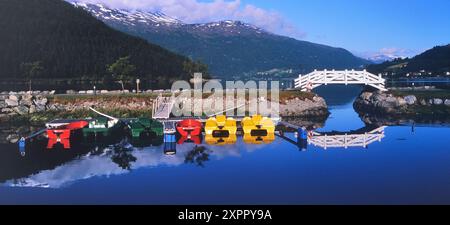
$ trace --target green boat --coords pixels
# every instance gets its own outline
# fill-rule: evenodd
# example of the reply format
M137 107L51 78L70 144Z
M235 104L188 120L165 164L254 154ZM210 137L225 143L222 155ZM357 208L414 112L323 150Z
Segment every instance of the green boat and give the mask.
M111 136L117 132L120 131L123 126L122 122L120 122L120 120L115 119L111 119L104 117L100 117L102 118L97 118L89 121L89 123L87 127L82 130L83 132L84 137L87 137L93 135L93 136L97 136L101 135L102 136L107 137Z
M133 138L139 138L143 135L145 134L149 134L157 136L163 136L164 132L163 124L156 120L145 118L139 118L137 119L132 119L129 123L129 127Z

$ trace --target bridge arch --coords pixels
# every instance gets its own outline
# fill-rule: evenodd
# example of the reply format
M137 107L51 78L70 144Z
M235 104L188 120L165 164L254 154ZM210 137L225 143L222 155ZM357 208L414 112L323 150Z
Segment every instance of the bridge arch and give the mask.
M321 71L315 70L309 74L303 75L299 75L299 78L295 79L295 88L299 88L303 91L308 91L323 85L334 84L342 84L346 85L359 84L370 86L382 91L387 91L385 86L386 80L380 76L375 75L364 70L325 70Z

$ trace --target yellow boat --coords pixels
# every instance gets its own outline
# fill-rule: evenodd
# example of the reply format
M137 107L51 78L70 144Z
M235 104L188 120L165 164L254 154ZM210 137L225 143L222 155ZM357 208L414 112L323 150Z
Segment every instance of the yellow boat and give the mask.
M236 143L237 141L237 136L235 135L230 135L227 137L215 137L212 135L206 135L205 138L205 142L209 145L215 145L219 146L224 145L231 145Z
M244 143L249 144L268 144L272 143L275 139L275 134L273 133L269 133L268 135L264 136L253 136L250 134L244 134L244 135L243 139Z
M222 136L235 135L237 131L237 125L236 120L232 118L228 118L223 115L219 115L221 116L212 117L208 119L205 125L205 131L206 135Z
M273 121L270 118L261 116L262 115L254 115L251 117L246 117L241 121L243 132L244 130L244 134L250 134L253 136L263 136L276 133L275 132L275 125Z

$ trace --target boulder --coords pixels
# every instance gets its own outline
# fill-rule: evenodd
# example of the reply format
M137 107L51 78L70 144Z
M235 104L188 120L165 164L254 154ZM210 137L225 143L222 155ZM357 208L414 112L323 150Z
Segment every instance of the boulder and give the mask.
M29 113L29 108L25 106L16 106L18 107L14 107L13 110L15 112L20 115L25 115Z
M404 98L404 99L408 105L412 105L416 104L417 100L416 96L412 95L410 95L405 97Z
M53 90L49 92L50 95L54 95L56 92L57 91Z
M0 100L5 100L9 98L9 96L7 95L0 95Z
M45 107L47 105L48 101L48 99L44 97L38 99L37 98L34 102L36 106L41 106Z
M5 102L7 105L7 106L11 107L15 107L19 105L19 104L18 100L8 99L6 99Z
M20 99L21 98L17 95L13 94L14 95L9 95L9 99L15 101L17 101L17 103Z
M28 106L28 107L32 105L33 103L33 96L28 94L26 95L24 95L20 101L20 105Z
M71 94L69 95L76 94L76 91L72 90L68 90L67 89L66 94Z
M420 101L420 105L424 106L428 105L427 104L426 100L422 99Z
M86 94L92 94L90 95L94 94L94 90L88 90L87 89Z
M450 106L450 99L446 99L444 102L444 103L446 106Z
M11 134L6 137L6 141L7 141L13 144L17 143L20 139L20 136L17 134Z
M444 102L442 99L436 98L434 100L433 98L433 103L436 105L442 105Z
M0 109L8 107L7 106L7 104L3 101L0 100Z
M2 108L1 111L3 114L8 114L14 112L11 108Z
M110 92L107 90L101 90L100 93L102 94L106 94Z
M29 109L29 113L32 114L37 112L36 106L35 105L31 105Z

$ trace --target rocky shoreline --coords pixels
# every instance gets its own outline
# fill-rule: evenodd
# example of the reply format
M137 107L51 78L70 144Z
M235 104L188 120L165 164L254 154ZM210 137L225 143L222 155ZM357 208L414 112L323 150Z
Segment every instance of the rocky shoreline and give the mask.
M55 114L58 118L72 115L81 112L89 112L88 107L94 107L97 109L114 112L116 116L122 117L129 116L151 116L151 109L156 95L137 94L98 96L91 95L81 96L59 96L49 92L36 92L30 93L23 92L19 93L12 93L0 96L0 120L7 121L20 117L36 121L45 122L39 120L54 119L49 116L38 117L38 115L46 115ZM293 96L289 98L282 99L280 102L280 116L285 117L327 117L329 113L325 100L317 95L313 95L306 98L302 98Z
M363 91L354 103L355 110L361 115L374 115L390 117L396 117L411 118L418 117L422 118L429 117L450 117L450 98L445 98L433 97L431 93L428 98L411 94L403 96L387 92L375 92Z

